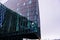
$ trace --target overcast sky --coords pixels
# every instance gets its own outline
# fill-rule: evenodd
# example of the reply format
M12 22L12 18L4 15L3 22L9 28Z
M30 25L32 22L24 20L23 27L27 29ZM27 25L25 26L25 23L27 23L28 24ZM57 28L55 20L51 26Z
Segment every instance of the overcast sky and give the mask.
M57 39L60 38L60 0L39 0L39 10L40 10L40 23L41 23L41 37L46 39L46 38L50 38L50 39ZM4 3L4 1L2 1ZM6 2L6 1L5 1ZM12 7L13 8L13 7Z
M41 37L44 38L57 39L59 38L60 40L60 0L39 0L39 4L40 14L41 26Z

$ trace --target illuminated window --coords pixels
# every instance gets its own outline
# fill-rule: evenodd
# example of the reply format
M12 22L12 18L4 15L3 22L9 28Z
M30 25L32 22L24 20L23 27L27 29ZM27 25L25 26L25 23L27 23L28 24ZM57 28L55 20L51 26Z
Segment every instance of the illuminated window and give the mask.
M20 14L21 15L22 15L21 11Z
M32 25L34 24L33 22Z
M19 8L17 8L17 11L19 11Z
M30 4L33 2L30 0L29 3Z
M27 5L25 4L27 3L23 3L23 6Z

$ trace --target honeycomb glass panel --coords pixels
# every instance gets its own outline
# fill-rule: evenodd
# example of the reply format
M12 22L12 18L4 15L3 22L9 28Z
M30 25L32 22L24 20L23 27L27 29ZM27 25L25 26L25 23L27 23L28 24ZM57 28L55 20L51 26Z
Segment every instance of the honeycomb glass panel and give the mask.
M3 36L16 35L22 35L22 37L25 37L28 38L26 37L31 38L32 35L33 37L33 38L35 37L33 36L38 37L38 35L40 35L39 31L40 31L39 27L40 28L39 24L40 20L38 20L39 18L38 19L39 15L39 11L38 4L37 0L11 0L7 1L5 4L1 4L0 2L0 34L2 34ZM5 35L3 34L7 34ZM25 35L26 36L24 36L24 35Z

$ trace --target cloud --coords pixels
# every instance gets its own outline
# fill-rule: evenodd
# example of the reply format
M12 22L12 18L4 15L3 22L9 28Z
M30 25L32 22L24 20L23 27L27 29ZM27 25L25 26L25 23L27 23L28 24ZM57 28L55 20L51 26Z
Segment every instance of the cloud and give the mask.
M9 0L0 0L0 3L4 4L5 3Z

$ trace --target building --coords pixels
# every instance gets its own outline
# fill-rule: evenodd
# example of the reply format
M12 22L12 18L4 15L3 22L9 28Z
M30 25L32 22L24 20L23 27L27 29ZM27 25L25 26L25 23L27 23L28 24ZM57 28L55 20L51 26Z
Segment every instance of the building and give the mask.
M37 16L39 22L40 17L39 19L39 9L38 0L8 0L4 5L13 10L14 11L15 11L21 15L28 18L29 20L33 20L33 22L36 18ZM39 25L40 27L40 22ZM33 16L33 17L32 18L32 16Z
M38 0L8 0L4 5L16 12L21 15L25 17L29 20L31 20L37 23L38 23L38 27L40 28L40 20L39 11L39 7Z
M0 4L0 11L1 9L0 14L1 12L0 17L1 22L0 20L1 23L0 24L1 24L0 27L0 38L4 38L5 39L9 38L12 39L13 38L14 40L17 36L18 40L20 38L26 38L35 39L40 37L40 27L38 27L38 22L36 18L36 20L32 19L29 18L32 16L23 16L22 14L22 16L18 14L18 13L11 10L2 4ZM32 17L34 17L36 15L34 14ZM28 11L27 9L26 11ZM22 9L23 9L23 8L22 7ZM24 12L23 11L23 13L24 13ZM29 11L29 13L30 13L30 12ZM31 36L32 36L32 37L31 38ZM7 37L7 38L6 38L6 37Z
M40 20L39 11L39 7L38 0L21 0L17 1L17 6L16 11L21 14L21 15L25 17L29 20L33 21L33 22L37 23L38 26L36 27L40 28ZM33 26L32 25L32 27L33 27ZM40 37L40 34L39 35Z

